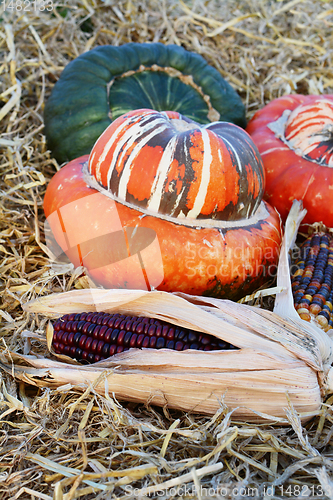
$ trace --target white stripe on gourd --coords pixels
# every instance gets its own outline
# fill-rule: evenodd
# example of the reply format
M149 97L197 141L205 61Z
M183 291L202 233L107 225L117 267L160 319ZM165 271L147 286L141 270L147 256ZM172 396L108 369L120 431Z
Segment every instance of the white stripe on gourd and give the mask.
M201 171L201 179L199 189L194 202L193 208L188 212L187 216L191 218L196 219L200 214L204 205L208 189L210 178L210 172L211 164L213 159L212 154L209 134L204 128L201 132L203 143L203 163Z
M137 143L124 163L120 176L117 195L121 199L126 200L127 188L133 167L133 161L141 149L152 139L164 131L168 126L161 120L155 120L152 124L150 123L146 126L139 127L141 124L139 123L131 127L124 136L124 143L126 146L118 159L115 154L114 156L115 160L108 173L108 185L110 190L111 175L117 159L121 165L123 157L126 156L128 149L135 143ZM141 135L146 132L153 127L154 127L153 131L140 139Z
M99 157L95 168L95 177L98 182L101 182L101 167L106 158L106 157L114 142L117 136L121 133L124 128L128 126L128 122L126 119L122 124L118 126L110 138L105 145L102 152ZM101 136L99 140L100 141L104 135L108 133L108 129L106 129ZM92 165L93 161L94 155L93 156L89 161L89 164Z
M159 163L157 171L151 189L151 195L146 208L154 212L159 212L161 200L163 193L163 189L167 179L168 175L174 156L179 137L175 134L170 140L166 146L163 153Z

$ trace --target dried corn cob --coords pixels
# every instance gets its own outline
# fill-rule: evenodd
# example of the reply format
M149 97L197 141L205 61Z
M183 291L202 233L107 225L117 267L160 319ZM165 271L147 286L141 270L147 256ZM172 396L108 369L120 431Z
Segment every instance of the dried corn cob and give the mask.
M181 328L167 322L140 316L130 316L122 314L117 314L84 312L76 314L67 314L58 319L53 326L54 330L52 345L55 353L69 356L79 361L94 363L131 348L153 348L160 349L165 348L180 351L190 349L206 351L236 349L233 345L211 335L185 328Z
M333 238L329 233L319 232L307 238L300 248L300 254L295 263L296 271L292 274L291 281L295 308L301 318L307 321L314 319L319 326L326 331L333 327L332 307L333 299L333 291L332 287L333 275Z

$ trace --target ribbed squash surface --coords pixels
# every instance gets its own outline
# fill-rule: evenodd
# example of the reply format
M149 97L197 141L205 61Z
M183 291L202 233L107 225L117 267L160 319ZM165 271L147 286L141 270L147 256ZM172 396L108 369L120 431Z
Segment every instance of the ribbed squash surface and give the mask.
M137 110L124 115L113 122L97 141L91 153L89 161L89 170L99 184L112 193L117 200L152 213L166 215L177 218L229 220L237 220L250 217L255 213L262 199L264 187L264 172L262 162L257 150L249 135L238 126L225 122L217 122L207 125L201 125L175 112L158 112L150 110Z

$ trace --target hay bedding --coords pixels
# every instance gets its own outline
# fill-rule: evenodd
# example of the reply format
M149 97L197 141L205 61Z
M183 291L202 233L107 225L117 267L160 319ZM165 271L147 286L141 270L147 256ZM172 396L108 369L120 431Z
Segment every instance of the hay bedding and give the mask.
M270 0L146 1L74 0L54 4L53 12L34 11L16 12L1 4L0 59L1 194L0 207L1 299L0 312L1 350L46 354L45 319L22 313L21 303L37 296L86 286L84 276L68 267L52 268L44 241L42 200L47 182L59 167L46 149L42 116L44 103L64 66L76 56L100 44L153 41L178 44L203 55L239 91L246 106L248 118L269 100L290 92L309 94L333 93L333 10L330 2L293 0L287 3ZM118 402L107 395L99 397L92 386L83 393L71 387L37 390L23 384L17 384L2 372L0 399L0 499L147 498L184 498L188 499L290 497L333 498L332 470L333 398L326 401L321 411L303 428L292 408L287 409L291 427L253 426L237 422L222 404L220 412L213 418Z

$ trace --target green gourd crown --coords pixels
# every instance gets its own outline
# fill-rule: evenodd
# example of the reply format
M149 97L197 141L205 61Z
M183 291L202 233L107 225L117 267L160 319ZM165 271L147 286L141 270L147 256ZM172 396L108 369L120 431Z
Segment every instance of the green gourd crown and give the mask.
M107 45L98 47L77 57L67 65L53 89L44 110L45 133L48 147L60 164L85 154L89 154L96 140L111 122L123 114L134 109L147 108L159 111L176 111L200 123L208 123L212 121L225 121L234 123L242 127L246 127L245 109L239 95L214 67L210 66L203 57L176 45L165 45L161 43L129 43L118 47Z

